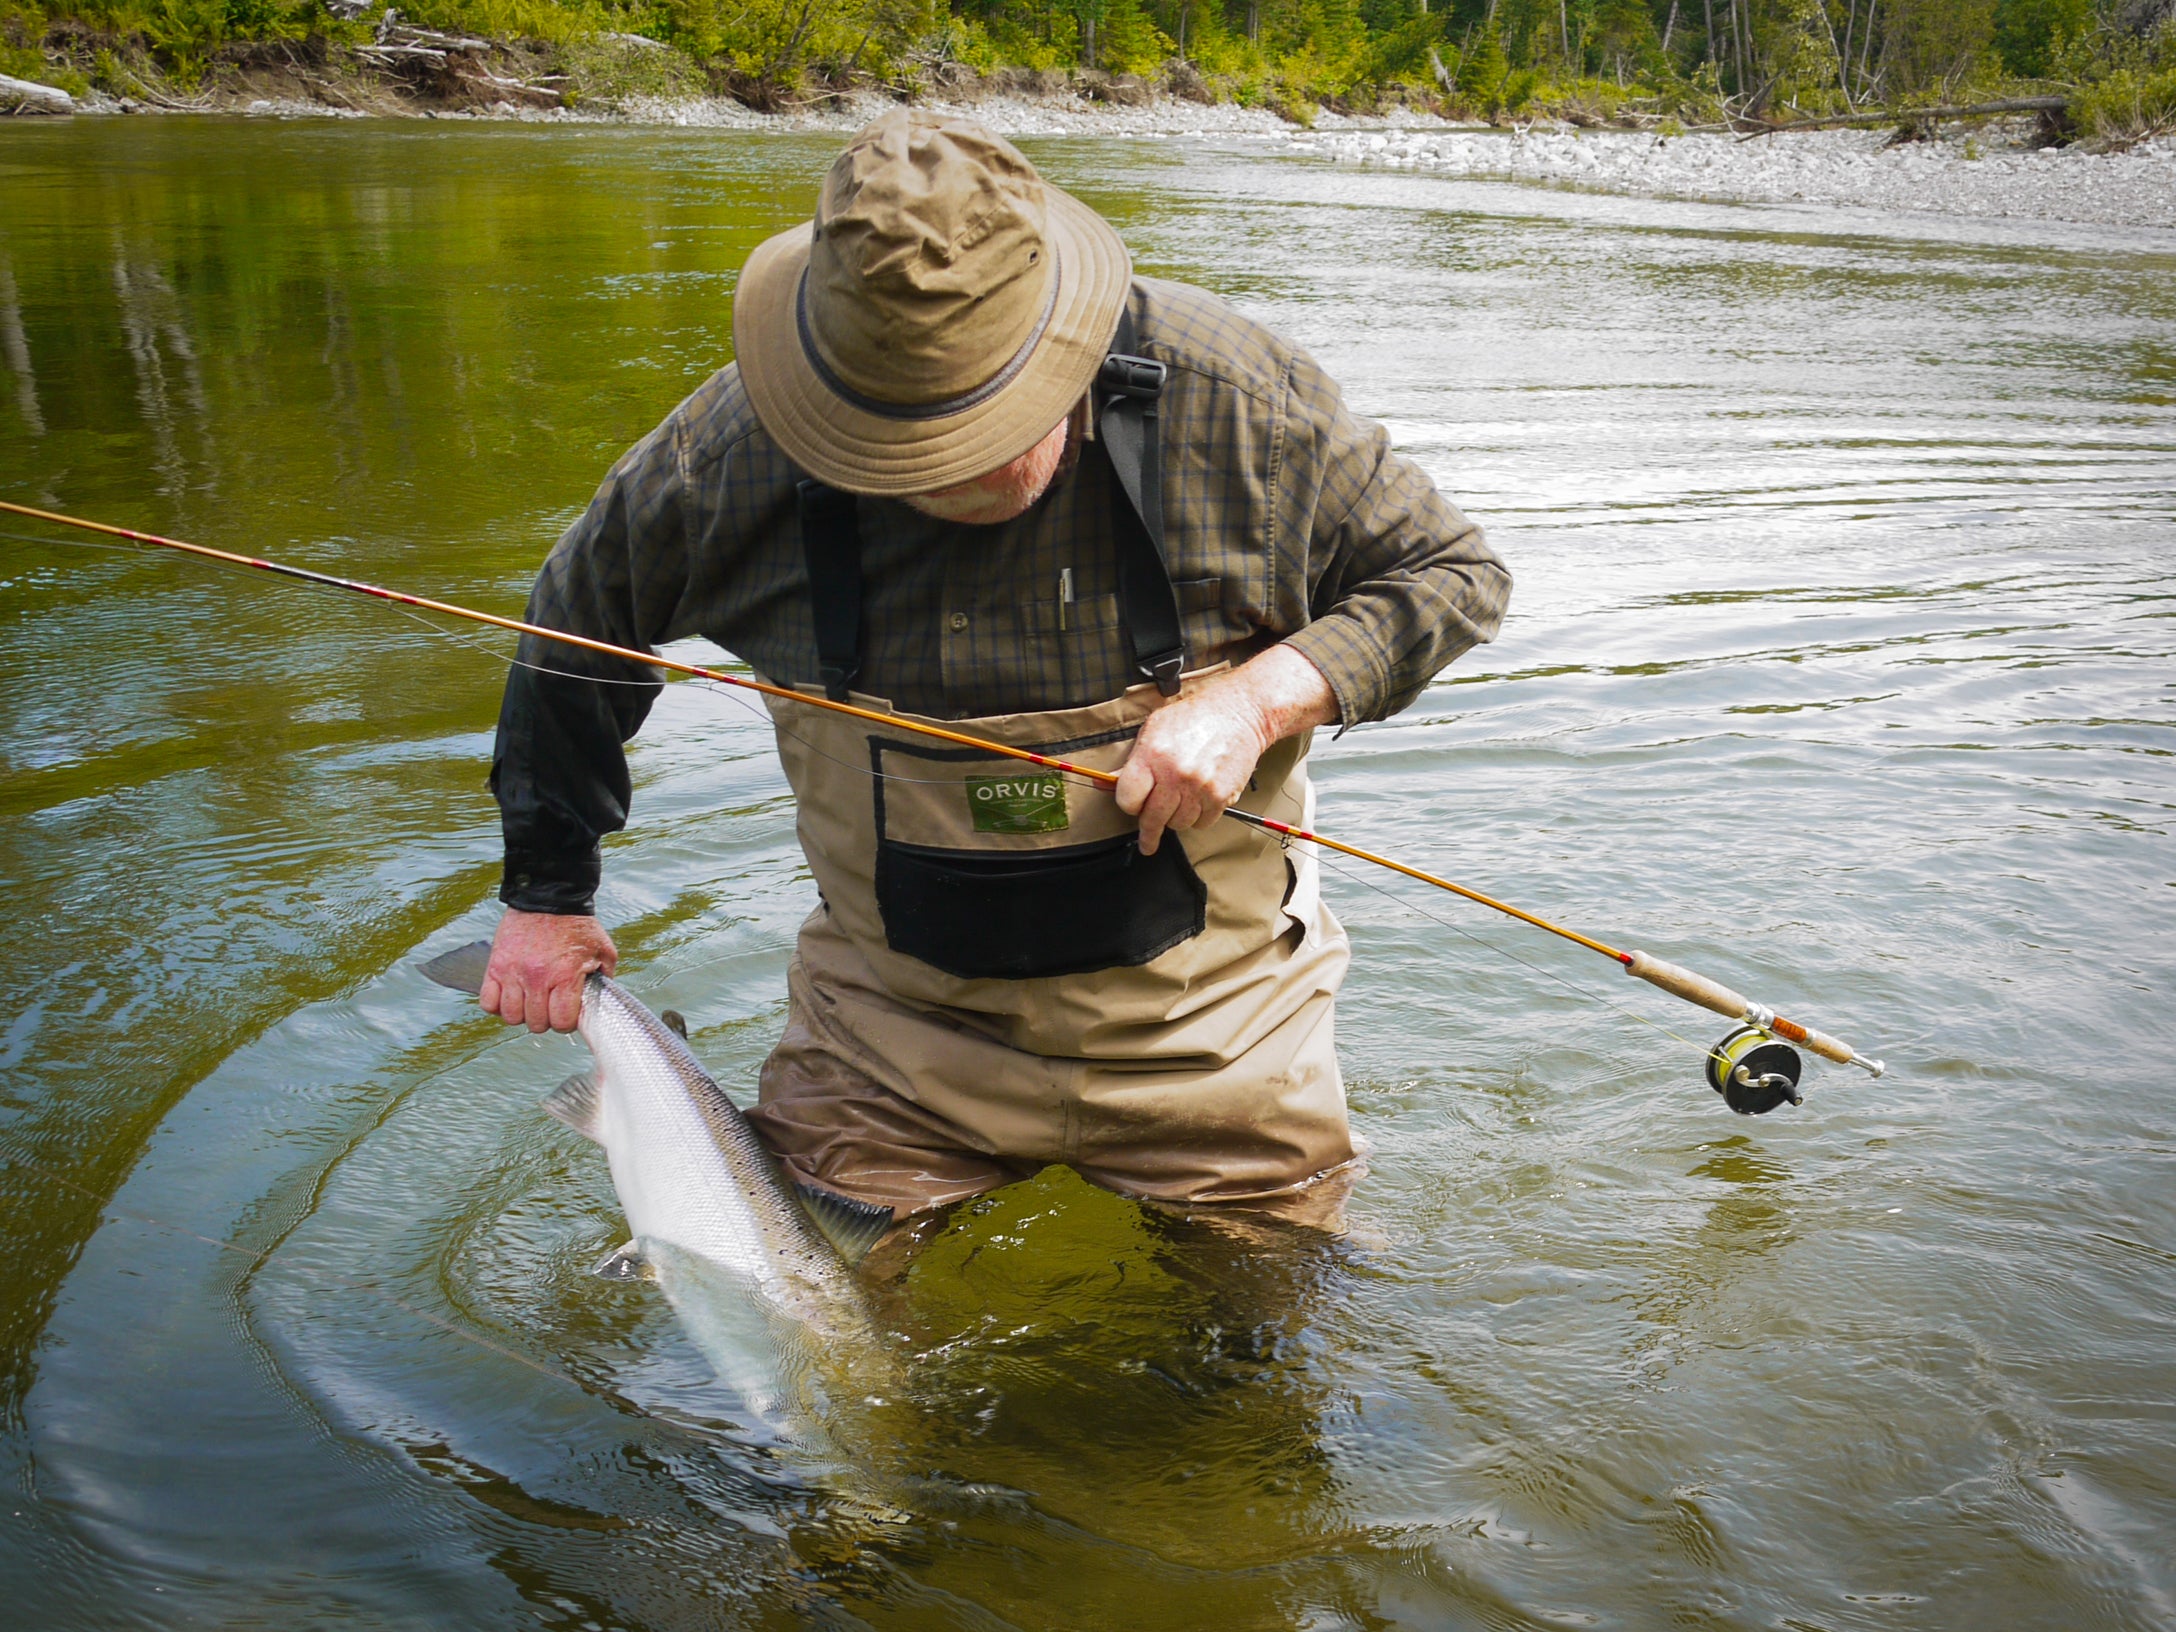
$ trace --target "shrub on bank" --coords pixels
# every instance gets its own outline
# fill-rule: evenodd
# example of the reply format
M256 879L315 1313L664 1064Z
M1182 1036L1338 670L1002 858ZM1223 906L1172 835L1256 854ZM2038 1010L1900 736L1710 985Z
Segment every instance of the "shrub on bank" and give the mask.
M2070 115L2079 128L2109 142L2127 143L2176 132L2176 10L2143 33L2101 42L2097 52L2091 43L2072 49L2071 62L2086 83L2071 104Z

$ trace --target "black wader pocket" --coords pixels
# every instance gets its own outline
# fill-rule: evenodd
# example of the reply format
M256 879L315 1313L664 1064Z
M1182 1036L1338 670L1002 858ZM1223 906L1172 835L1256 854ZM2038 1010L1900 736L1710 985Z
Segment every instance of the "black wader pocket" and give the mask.
M1014 852L966 851L881 841L876 862L876 893L889 947L961 978L1036 979L1146 963L1203 930L1207 893L1175 835L1167 834L1154 856L1143 856L1131 834L1087 845Z

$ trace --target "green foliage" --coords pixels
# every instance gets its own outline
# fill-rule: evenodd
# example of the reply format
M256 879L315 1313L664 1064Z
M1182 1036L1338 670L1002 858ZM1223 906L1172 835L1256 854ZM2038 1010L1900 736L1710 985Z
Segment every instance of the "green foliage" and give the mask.
M615 107L637 98L675 99L697 96L707 92L707 82L693 58L679 50L626 44L620 41L595 38L571 42L561 51L570 106L593 102Z
M1610 74L1621 84L1631 77L1649 78L1661 69L1660 26L1645 0L1603 0L1595 9L1586 44L1589 72Z
M2084 34L2091 21L2091 0L1996 0L1992 42L2003 67L2011 74L2025 78L2041 78L2051 76L2066 44Z
M1369 38L1361 61L1360 80L1369 84L1411 83L1425 85L1433 84L1433 71L1428 55L1443 41L1443 19L1440 14L1417 14Z
M1967 87L1989 52L1993 34L1995 0L1898 0L1891 8L1882 38L1887 87L1907 97L1933 96L1947 99Z
M628 23L615 21L593 0L398 0L397 8L403 21L433 29L495 39L529 39L560 43L589 37L601 29L626 28Z
M1142 75L1153 74L1175 50L1174 42L1153 21L1138 0L1086 0L1082 7L1084 29L1091 16L1095 22L1096 66L1112 72Z
M1059 71L1088 68L1153 78L1168 70L1191 91L1307 117L1325 100L1341 107L1421 101L1495 119L1524 111L1593 120L1627 113L1710 125L1759 104L1811 113L1998 94L2007 78L2077 85L2077 128L2114 141L2169 127L2176 53L2162 0L1366 0L400 0L403 19L425 27L555 46L576 100L686 96L718 83L760 102L791 95L804 81L886 83L910 94L938 64ZM86 82L61 59L64 51L99 87L130 96L163 79L185 90L210 74L238 42L323 36L356 44L368 38L384 0L360 21L336 22L318 0L0 0L0 71L67 84ZM671 49L630 48L603 35L646 34ZM66 19L91 32L47 36L48 25Z
M1510 70L1501 39L1494 26L1488 26L1474 47L1466 53L1457 70L1456 82L1459 92L1467 101L1486 115L1493 117L1503 109L1505 82Z
M1538 57L1551 49L1558 27L1555 7L1546 0L1502 0L1497 11L1497 25L1501 30L1506 58L1511 67L1522 69L1532 67Z
M49 59L39 43L44 30L44 19L18 8L0 6L0 74L53 86L75 96L85 95L92 86L83 74Z
M9 7L0 7L0 74L43 82L48 67L36 41L42 33L42 21L25 12Z
M869 32L864 9L852 0L747 0L722 27L722 56L737 71L761 83L791 84L805 66L816 57L847 57ZM719 13L732 8L728 5L718 5Z
M228 39L226 0L154 0L144 35L168 62L172 77L182 89L193 89L200 79L207 54Z
M2086 89L2074 107L2074 116L2081 127L2106 140L2127 143L2176 131L2176 67L2155 72L2120 68Z
M2092 56L2081 46L2068 53L2073 63L2084 58L2088 82L2071 106L2072 120L2084 131L2114 144L2125 144L2176 131L2176 16L2169 16L2144 35L2128 35L2116 30L2104 31Z
M1813 111L1827 111L1825 92L1837 82L1837 60L1820 0L1776 0L1766 43L1766 60L1774 85L1770 95L1770 103L1784 103Z

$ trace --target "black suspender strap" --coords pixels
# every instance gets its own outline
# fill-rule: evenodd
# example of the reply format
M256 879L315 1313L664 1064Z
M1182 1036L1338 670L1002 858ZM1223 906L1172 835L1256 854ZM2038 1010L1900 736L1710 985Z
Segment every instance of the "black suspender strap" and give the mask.
M807 478L798 484L799 514L804 562L811 594L820 674L826 695L833 701L845 700L861 669L862 577L860 538L855 497Z
M1162 454L1158 405L1168 372L1164 364L1135 353L1136 331L1129 295L1096 385L1099 436L1129 503L1114 519L1119 543L1119 597L1136 669L1167 697L1178 693L1186 656L1182 628L1165 547L1162 495Z

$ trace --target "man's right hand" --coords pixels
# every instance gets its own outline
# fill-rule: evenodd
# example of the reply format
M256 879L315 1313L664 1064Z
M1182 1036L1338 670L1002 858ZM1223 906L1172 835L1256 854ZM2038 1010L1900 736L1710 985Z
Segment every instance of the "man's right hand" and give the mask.
M594 969L609 975L616 969L617 949L599 921L593 917L529 913L508 909L500 922L479 996L481 1007L510 1024L526 1024L533 1033L575 1031L580 1016L581 998L587 974Z

